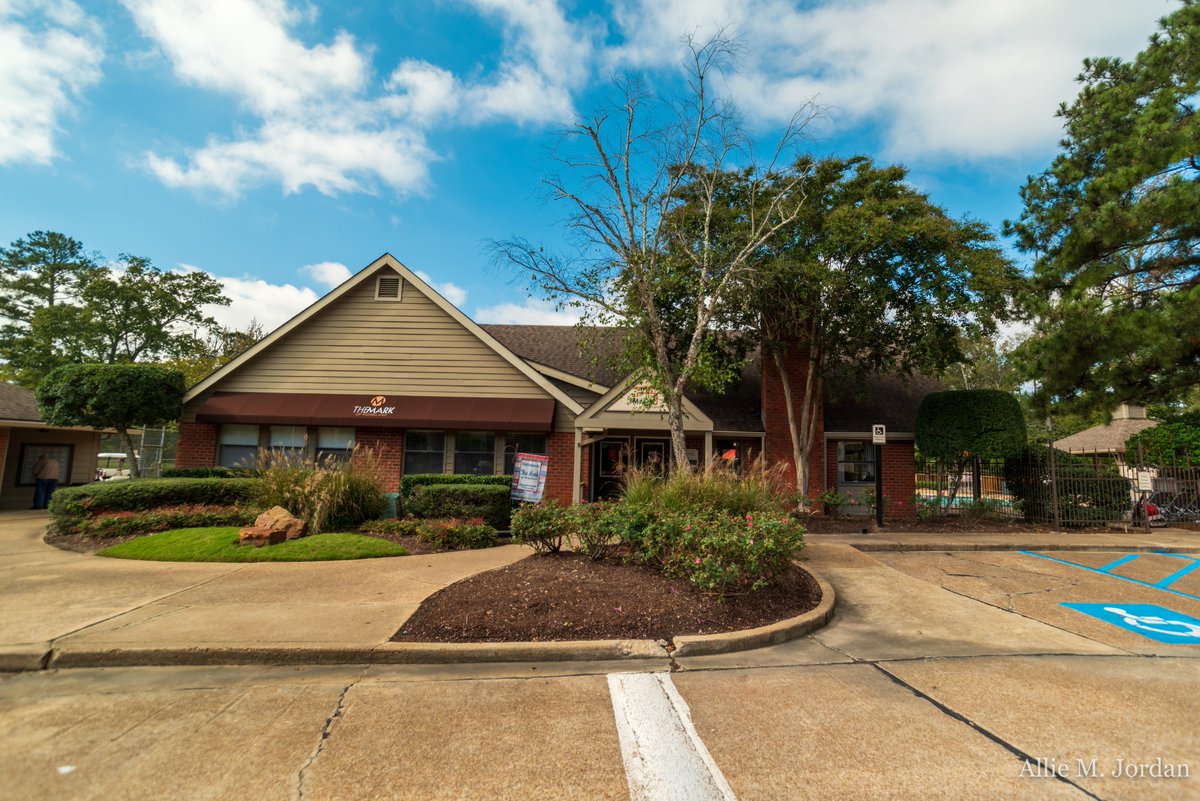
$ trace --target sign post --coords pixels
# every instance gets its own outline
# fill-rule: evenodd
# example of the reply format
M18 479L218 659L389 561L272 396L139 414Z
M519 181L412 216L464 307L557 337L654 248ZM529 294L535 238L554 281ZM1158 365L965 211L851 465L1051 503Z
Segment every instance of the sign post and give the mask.
M886 443L886 426L882 424L872 424L872 441L874 449L875 473L875 496L876 500L875 509L876 523L878 527L884 527L883 460L883 447Z

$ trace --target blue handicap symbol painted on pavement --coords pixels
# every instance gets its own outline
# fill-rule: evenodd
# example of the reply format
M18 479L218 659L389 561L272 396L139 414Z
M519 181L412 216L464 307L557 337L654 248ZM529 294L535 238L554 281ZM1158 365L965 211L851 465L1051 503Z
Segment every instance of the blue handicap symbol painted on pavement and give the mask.
M1155 605L1114 602L1106 604L1061 603L1066 607L1143 636L1163 643L1200 645L1200 619Z

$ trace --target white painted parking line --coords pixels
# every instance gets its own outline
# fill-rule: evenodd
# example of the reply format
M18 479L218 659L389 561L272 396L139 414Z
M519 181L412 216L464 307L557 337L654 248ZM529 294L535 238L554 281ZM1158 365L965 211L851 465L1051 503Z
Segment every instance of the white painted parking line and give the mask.
M736 797L693 726L689 709L672 682L669 674L626 673L608 675L608 681L631 801L736 801Z

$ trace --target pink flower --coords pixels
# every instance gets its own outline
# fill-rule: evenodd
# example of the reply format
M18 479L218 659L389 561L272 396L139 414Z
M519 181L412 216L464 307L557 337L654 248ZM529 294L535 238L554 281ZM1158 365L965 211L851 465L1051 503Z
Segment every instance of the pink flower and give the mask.
M748 521L752 521L752 519L753 519L751 514L746 514L745 519Z
M685 526L685 531L690 531L692 527L690 526L692 525L688 524L686 525Z
M694 563L698 565L701 564L701 560L700 558L696 558Z
M749 545L754 545L754 541L755 542L752 538L750 541L749 539Z

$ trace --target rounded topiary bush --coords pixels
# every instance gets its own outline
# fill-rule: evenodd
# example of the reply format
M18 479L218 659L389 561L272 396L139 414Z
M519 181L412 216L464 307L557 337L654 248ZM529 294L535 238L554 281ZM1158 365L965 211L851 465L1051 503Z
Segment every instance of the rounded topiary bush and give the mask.
M1020 454L1027 442L1027 429L1019 401L1012 394L997 390L954 390L928 394L923 400L917 414L915 425L916 448L925 456L937 458L961 458L966 454L983 458L1004 458Z

